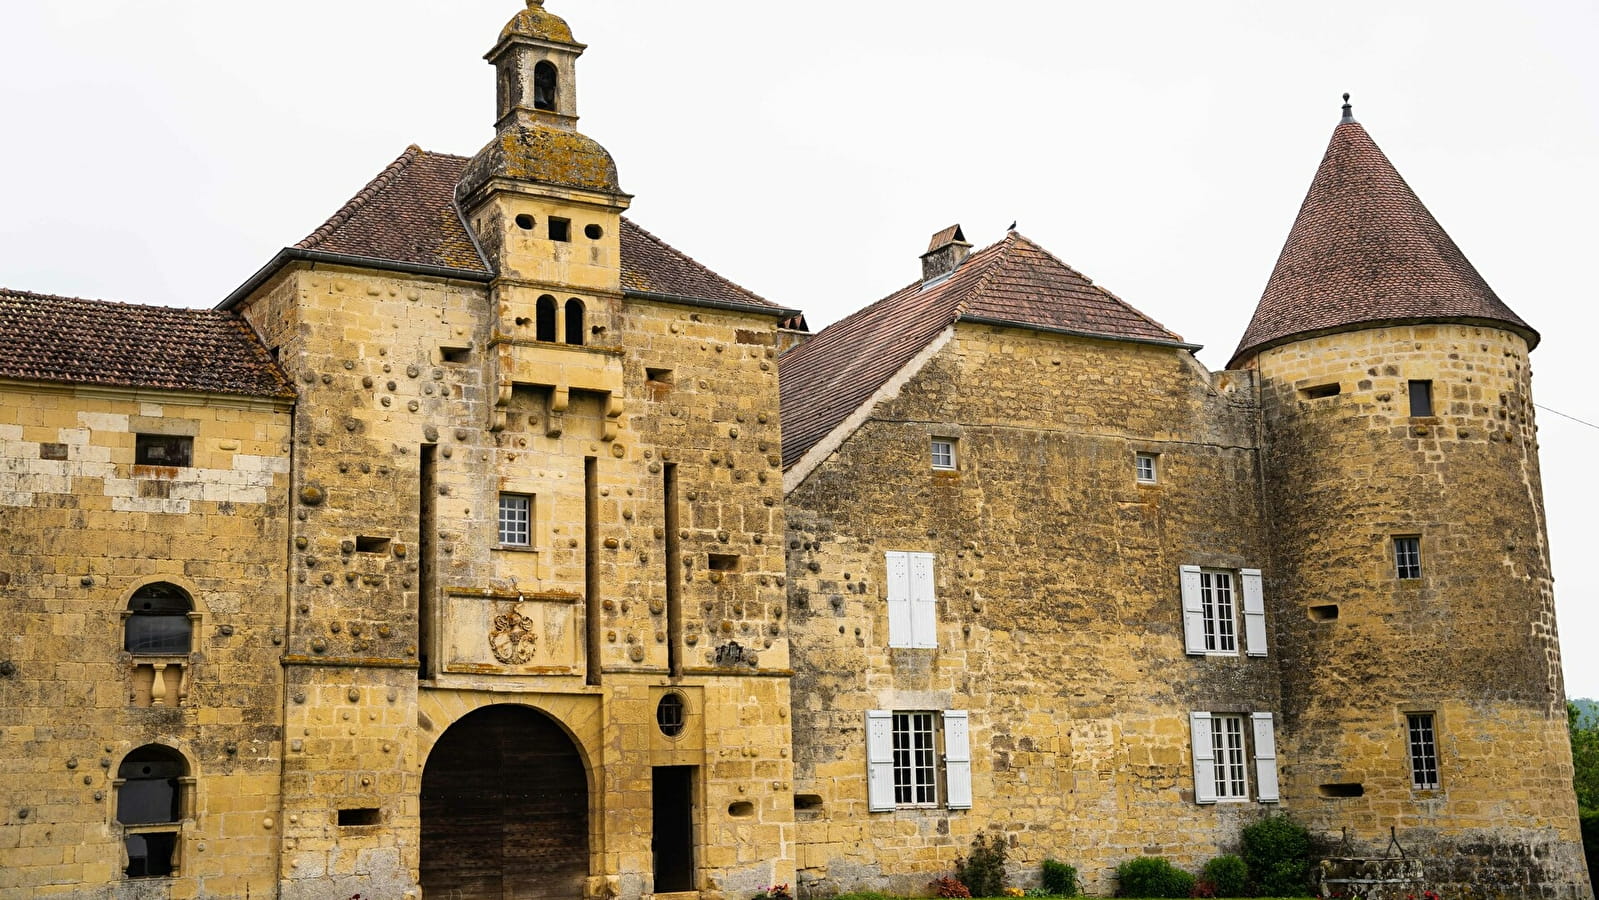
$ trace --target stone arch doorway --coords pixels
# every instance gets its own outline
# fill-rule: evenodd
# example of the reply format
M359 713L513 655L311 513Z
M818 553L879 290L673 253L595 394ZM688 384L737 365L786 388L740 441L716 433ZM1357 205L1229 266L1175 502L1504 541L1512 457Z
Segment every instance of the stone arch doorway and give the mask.
M581 900L589 870L589 796L587 772L577 745L550 716L519 705L494 705L475 710L452 725L434 745L424 769L421 793L421 883L427 900Z

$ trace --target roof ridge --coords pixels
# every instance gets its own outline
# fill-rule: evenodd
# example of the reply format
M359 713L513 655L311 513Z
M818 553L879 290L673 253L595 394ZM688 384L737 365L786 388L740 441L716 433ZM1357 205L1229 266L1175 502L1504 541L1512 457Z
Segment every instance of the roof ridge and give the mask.
M413 164L417 158L427 153L414 143L374 178L322 225L301 241L294 245L296 249L311 250L327 240L357 213L369 203L374 196L389 186L396 178Z
M1183 340L1182 336L1162 323L1154 319L1097 282L1037 242L1015 231L1015 234L1035 249L1087 283L1090 287L1114 301L1149 324L1171 335L1179 340Z
M43 301L85 303L113 307L162 310L186 313L212 313L220 311L210 307L189 307L164 304L131 302L125 301L42 293L0 286L0 296L8 296ZM229 312L224 316L232 316Z
M716 272L685 252L646 229L627 216L618 216L621 220L635 229L643 236L659 244L672 252L698 271L712 278L723 281L760 302L776 307L777 305L759 294Z

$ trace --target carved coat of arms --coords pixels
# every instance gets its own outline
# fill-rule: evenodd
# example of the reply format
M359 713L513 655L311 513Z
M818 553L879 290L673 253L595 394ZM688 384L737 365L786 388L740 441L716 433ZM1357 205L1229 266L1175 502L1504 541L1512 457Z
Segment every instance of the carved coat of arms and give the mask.
M536 649L537 636L534 632L535 623L530 619L514 611L496 617L489 635L489 646L497 660L508 665L525 665L533 659Z

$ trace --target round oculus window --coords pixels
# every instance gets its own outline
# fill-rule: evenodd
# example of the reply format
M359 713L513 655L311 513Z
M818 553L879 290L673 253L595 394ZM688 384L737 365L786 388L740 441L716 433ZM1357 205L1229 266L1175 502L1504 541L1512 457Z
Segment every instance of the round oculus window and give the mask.
M682 695L674 692L665 694L658 703L656 714L657 723L662 733L668 737L676 738L681 735L684 729L686 707Z

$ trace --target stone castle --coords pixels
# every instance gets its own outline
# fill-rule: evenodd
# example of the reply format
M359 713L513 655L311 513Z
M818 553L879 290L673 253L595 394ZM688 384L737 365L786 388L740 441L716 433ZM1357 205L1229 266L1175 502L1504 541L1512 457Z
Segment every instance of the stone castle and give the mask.
M1190 869L1236 847L1242 826L1280 811L1310 827L1322 856L1419 859L1411 886L1461 897L1592 898L1577 827L1527 359L1539 337L1483 281L1346 108L1249 329L1225 372L1206 371L1187 343L1017 232L975 252L958 226L935 234L915 283L812 336L800 316L724 279L631 221L612 157L576 129L577 42L563 20L530 0L488 54L499 75L496 137L471 159L409 148L307 239L280 253L212 311L173 309L0 291L0 652L0 897L745 899L778 882L812 898L860 889L924 895L981 834L1006 841L1014 883L1036 886L1042 859L1074 862L1092 893L1111 893L1118 862L1158 854Z

